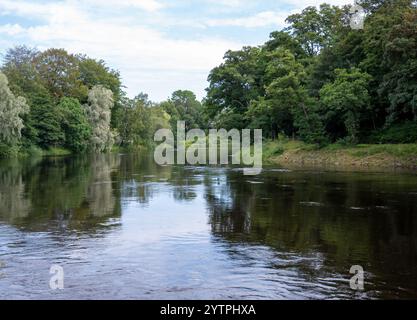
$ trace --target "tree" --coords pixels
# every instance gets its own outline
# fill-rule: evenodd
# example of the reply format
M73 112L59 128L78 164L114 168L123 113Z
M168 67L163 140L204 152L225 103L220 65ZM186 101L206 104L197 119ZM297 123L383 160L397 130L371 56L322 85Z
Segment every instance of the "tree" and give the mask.
M41 126L40 120L43 121L47 114L43 110L39 110L40 105L52 105L52 100L48 91L43 85L39 75L34 64L34 60L39 53L36 49L29 48L25 46L18 46L8 50L6 53L2 70L9 80L9 86L11 90L15 95L19 95L26 98L27 103L30 107L30 111L22 116L24 127L22 131L22 141L25 146L36 145L40 144L39 134L37 127ZM41 114L37 114L38 110Z
M40 52L35 49L29 48L25 46L17 46L8 50L7 51L4 58L4 64L2 67L2 72L7 76L9 83L10 90L15 94L23 96L29 101L31 94L39 90L42 85L40 83L40 79L34 66L33 62L35 58Z
M36 132L36 143L41 147L45 149L52 147L64 146L65 136L62 126L63 119L63 115L61 111L56 104L52 103L47 100L41 103L33 105L31 108L30 117L28 120L33 127Z
M103 60L97 60L90 58L85 55L77 55L80 77L81 82L89 89L90 89L97 85L101 85L112 91L113 93L114 106L112 110L112 116L111 120L112 128L116 128L120 125L122 109L122 96L123 96L121 79L118 71L109 68ZM81 101L82 104L87 101Z
M192 92L188 90L178 90L173 93L171 97L168 101L161 104L165 111L170 117L171 126L175 131L177 127L177 121L185 121L185 125L187 131L194 128L202 128L203 125L202 120L202 107L201 103L197 100L196 95Z
M298 40L292 36L288 32L282 31L275 31L270 34L270 39L264 44L263 49L268 52L272 52L278 49L286 49L290 51L297 59L303 59L307 57L306 52L304 51L302 46Z
M335 70L336 76L334 83L326 84L320 91L321 102L326 111L328 120L333 120L332 117L339 117L343 120L348 136L349 141L353 143L357 142L359 128L362 112L370 107L370 98L368 90L369 81L371 80L371 76L357 68L353 68L349 70L345 69L339 69Z
M142 93L133 99L126 99L123 110L124 114L122 121L123 128L122 126L120 133L121 139L121 143L126 146L142 146L146 145L151 141L152 137L150 130L151 126L151 122L149 109L146 105L147 103L147 99Z
M207 91L207 97L205 101L205 111L208 117L226 123L231 121L221 121L221 118L226 115L229 119L233 118L239 121L232 121L233 125L237 124L238 126L233 128L239 129L244 128L247 124L244 120L244 114L248 109L252 100L256 99L263 94L264 87L262 83L263 67L259 62L259 58L261 51L259 48L245 47L239 51L228 51L224 57L225 62L211 71L208 78L210 85ZM214 123L211 125L219 127L219 123ZM233 129L230 127L221 127L227 129ZM230 116L233 114L237 114L237 116Z
M413 83L415 83L415 69L413 62L415 55L415 17L416 7L408 0L385 1L367 0L362 4L370 9L371 14L366 18L363 43L365 56L359 67L373 77L369 87L373 112L377 119L377 124L390 125L397 120L412 119L413 113L411 107L414 95ZM402 112L408 109L404 114Z
M81 101L86 99L88 89L82 82L80 78L80 73L77 59L74 55L68 54L64 49L49 49L39 54L34 58L34 63L37 71L43 84L54 98L57 102L63 97L74 97Z
M74 98L69 98L65 97L61 99L58 108L62 114L62 123L63 131L65 135L65 147L66 147L74 152L82 152L86 150L88 146L89 141L91 134L91 128L88 122L85 109L83 109L79 101Z
M320 53L322 49L331 45L335 40L334 36L335 34L335 30L341 27L342 21L342 12L340 8L326 4L322 4L319 11L316 7L308 7L299 14L294 14L288 17L286 21L290 26L286 29L297 39L304 49L307 54L312 57Z
M90 91L88 95L88 104L85 105L88 120L92 129L91 134L90 143L92 150L99 152L110 150L114 142L115 135L111 130L110 124L111 118L111 110L114 104L112 91L99 85L100 86L94 86Z
M417 25L417 9L408 8L401 13L401 22L393 26L388 35L387 41L385 45L384 58L383 62L389 70L384 76L379 88L379 94L388 98L389 105L387 111L387 125L391 125L395 122L407 120L417 121Z
M25 99L21 97L16 97L10 90L7 77L2 73L0 71L0 140L7 143L13 143L20 139L21 135L21 131L24 126L21 116L29 111L29 108L27 104Z

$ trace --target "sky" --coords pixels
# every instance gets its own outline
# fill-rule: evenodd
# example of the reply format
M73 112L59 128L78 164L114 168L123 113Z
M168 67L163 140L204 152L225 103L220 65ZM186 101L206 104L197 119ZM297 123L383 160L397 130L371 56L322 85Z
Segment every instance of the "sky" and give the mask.
M336 5L351 4L354 0L62 0L58 1L22 0L0 0L0 58L4 56L7 49L16 45L25 45L43 50L49 48L63 48L72 53L83 53L93 58L105 60L108 66L120 71L125 90L131 98L141 92L147 93L150 99L156 102L164 100L176 90L193 90L200 99L205 96L205 89L208 85L207 77L211 69L220 64L226 51L239 49L246 45L259 46L267 40L271 32L285 27L285 20L288 15L299 12L308 5L318 6L322 1Z

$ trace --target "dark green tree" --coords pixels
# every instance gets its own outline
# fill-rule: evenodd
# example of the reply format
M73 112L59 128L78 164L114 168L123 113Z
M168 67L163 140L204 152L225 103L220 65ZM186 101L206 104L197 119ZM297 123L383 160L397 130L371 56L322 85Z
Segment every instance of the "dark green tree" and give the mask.
M343 69L336 69L336 78L334 82L326 85L320 90L320 96L322 105L325 110L327 119L334 122L336 117L343 120L346 129L348 141L356 144L359 132L361 117L364 111L370 107L370 98L368 90L369 81L371 80L371 76L369 74L361 72L361 69L353 68L349 70Z
M91 134L91 129L86 116L86 111L81 105L79 101L74 98L63 97L56 109L62 114L62 123L61 123L65 137L64 141L64 146L74 152L77 153L86 151L89 141Z

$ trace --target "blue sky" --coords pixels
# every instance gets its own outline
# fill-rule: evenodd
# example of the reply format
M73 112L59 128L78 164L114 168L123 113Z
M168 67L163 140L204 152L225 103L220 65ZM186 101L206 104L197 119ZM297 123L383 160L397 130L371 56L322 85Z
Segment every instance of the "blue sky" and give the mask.
M51 47L64 48L72 53L84 53L94 58L104 59L109 66L120 71L128 94L133 96L140 92L146 92L154 102L164 100L176 89L192 89L200 99L204 96L209 71L221 62L224 54L228 49L238 49L245 45L258 45L267 40L270 32L285 27L285 19L289 14L298 12L308 5L318 5L323 2L339 5L353 3L353 0L178 0L63 0L59 1L21 0L0 0L0 55L4 54L8 47L25 44L42 50Z

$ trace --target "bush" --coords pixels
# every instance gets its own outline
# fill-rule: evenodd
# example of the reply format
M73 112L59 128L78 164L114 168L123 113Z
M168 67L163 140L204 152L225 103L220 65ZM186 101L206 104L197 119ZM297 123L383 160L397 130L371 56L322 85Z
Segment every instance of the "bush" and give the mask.
M3 142L0 142L0 158L9 158L18 156L20 148L20 147L15 145L13 146L10 145Z
M264 159L269 159L269 158L278 156L282 155L285 151L285 150L282 144L277 142L269 142L265 144L264 143L263 154Z
M410 121L399 125L395 125L389 128L376 131L372 134L369 139L369 143L383 144L387 144L392 143L392 144L403 143L417 143L417 121Z

